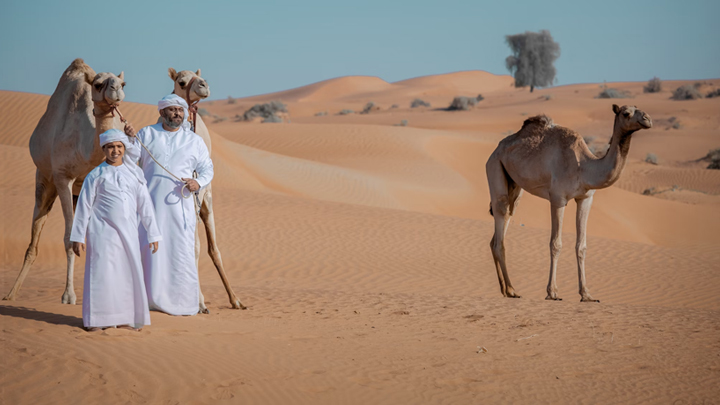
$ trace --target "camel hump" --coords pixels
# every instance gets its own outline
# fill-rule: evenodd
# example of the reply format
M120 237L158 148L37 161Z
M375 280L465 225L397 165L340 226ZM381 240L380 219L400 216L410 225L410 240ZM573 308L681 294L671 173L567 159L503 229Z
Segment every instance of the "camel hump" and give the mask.
M551 128L555 126L555 125L552 119L544 114L535 116L529 118L525 120L523 124L523 129L527 126L538 126L541 128Z
M76 58L69 66L65 71L65 75L70 76L68 75L79 73L83 74L87 73L87 76L91 77L95 77L96 73L90 66L86 64L82 58Z

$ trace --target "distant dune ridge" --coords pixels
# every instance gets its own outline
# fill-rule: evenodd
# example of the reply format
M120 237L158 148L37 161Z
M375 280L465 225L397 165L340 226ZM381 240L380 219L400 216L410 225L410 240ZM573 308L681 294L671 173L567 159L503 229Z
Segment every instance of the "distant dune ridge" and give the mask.
M59 305L64 283L63 220L54 209L45 227L38 258L16 301L0 303L3 353L0 386L6 403L108 402L153 403L470 403L489 402L714 403L720 383L720 271L720 173L698 160L720 145L720 98L671 101L672 90L692 82L664 81L661 92L643 93L644 82L606 84L633 96L622 100L598 100L599 84L579 84L537 90L514 89L512 77L469 71L390 82L367 76L340 77L285 91L242 99L203 101L200 106L217 117L234 117L256 104L278 100L287 106L290 123L267 124L226 120L208 124L213 143L215 216L225 269L249 311L229 310L223 288L207 255L201 254L200 273L210 315L172 317L152 312L152 324L140 333L123 330L82 332L81 306ZM557 124L574 129L600 148L612 135L612 101L636 105L653 117L655 127L633 136L628 165L616 186L596 192L588 227L587 273L590 289L601 304L579 304L574 248L574 203L566 209L557 284L564 302L545 302L550 214L548 203L526 193L508 230L506 245L511 279L522 300L501 298L489 245L493 230L485 170L486 159L504 136L518 131L526 118L544 113ZM0 167L2 171L2 287L7 293L20 268L29 237L33 203L34 168L28 152L28 140L50 97L0 90ZM122 112L137 128L157 122L156 106L123 102ZM475 97L480 93L485 99L469 111L443 111L456 96ZM368 114L337 115L343 108L359 111L370 101L380 108ZM84 260L76 263L75 284L82 287ZM431 103L431 108L409 108L415 97ZM658 156L658 166L644 162L648 152ZM709 92L720 86L720 80L705 80Z

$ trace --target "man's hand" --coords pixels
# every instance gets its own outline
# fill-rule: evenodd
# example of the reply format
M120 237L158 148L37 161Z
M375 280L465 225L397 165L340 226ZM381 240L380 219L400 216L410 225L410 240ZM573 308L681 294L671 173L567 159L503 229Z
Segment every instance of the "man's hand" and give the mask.
M159 243L157 242L153 242L149 244L149 248L153 249L152 252L152 254L156 253L158 249L159 245Z
M80 253L81 249L84 253L86 247L84 243L77 242L73 242L72 248L74 253L79 257L80 257Z
M186 184L189 191L194 192L200 189L199 183L195 180L191 178L182 178L182 179Z
M130 123L126 123L124 129L125 134L130 137L135 137L137 132L134 128Z

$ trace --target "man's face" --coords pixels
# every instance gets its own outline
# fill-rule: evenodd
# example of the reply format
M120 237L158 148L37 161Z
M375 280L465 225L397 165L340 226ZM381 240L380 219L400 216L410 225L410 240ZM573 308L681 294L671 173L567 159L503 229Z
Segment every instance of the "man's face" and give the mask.
M182 125L184 118L184 109L179 106L171 106L161 110L161 115L163 119L163 123L167 126L173 129L177 129Z
M122 159L124 155L125 151L125 147L123 143L119 141L115 141L104 145L102 149L108 164L115 166L122 164Z

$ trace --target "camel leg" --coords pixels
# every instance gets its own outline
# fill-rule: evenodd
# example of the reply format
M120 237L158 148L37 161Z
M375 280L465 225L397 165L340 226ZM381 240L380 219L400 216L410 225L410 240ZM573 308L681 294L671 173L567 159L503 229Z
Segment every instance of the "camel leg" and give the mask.
M557 264L562 246L562 238L561 238L563 218L564 214L565 206L557 206L551 205L551 209L552 225L550 245L551 265L548 285L547 288L547 295L546 300L561 300L557 294L556 274Z
M17 294L32 265L37 258L40 235L49 213L57 196L55 185L51 182L43 179L38 171L36 171L36 181L35 204L33 215L31 235L31 240L26 252L23 264L20 272L11 290L2 300L15 300Z
M598 302L600 301L593 298L588 291L585 273L585 259L587 247L586 240L587 221L593 200L593 196L583 199L576 199L577 206L576 225L577 238L576 249L576 253L578 266L579 288L579 292L581 296L581 302Z
M522 190L517 186L510 190L510 195L506 196L500 196L496 202L492 204L493 208L493 214L495 221L495 232L490 244L502 294L506 297L517 298L521 298L515 291L509 279L506 263L506 259L504 241L511 217L521 194Z
M65 223L64 243L67 261L67 270L66 287L61 300L62 304L70 304L74 305L76 302L76 295L74 291L74 282L73 280L75 255L72 249L72 244L69 239L71 234L73 221L74 217L72 187L74 179L63 178L55 181L55 184L60 201Z
M207 240L208 242L208 253L212 259L228 295L231 306L235 309L247 309L237 297L231 287L225 272L217 242L213 208L212 207L212 191L209 185L206 193L205 193L200 213L200 216L205 226Z
M200 249L199 226L200 226L199 221L197 221L195 233L195 254L196 268L199 272L199 261ZM206 306L204 298L201 288L200 283L198 283L198 287L199 307L198 313L209 314L209 310ZM195 202L193 202L194 208L195 210ZM199 273L197 278L199 279Z

